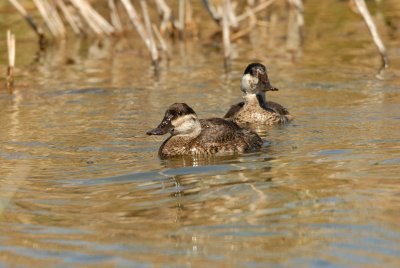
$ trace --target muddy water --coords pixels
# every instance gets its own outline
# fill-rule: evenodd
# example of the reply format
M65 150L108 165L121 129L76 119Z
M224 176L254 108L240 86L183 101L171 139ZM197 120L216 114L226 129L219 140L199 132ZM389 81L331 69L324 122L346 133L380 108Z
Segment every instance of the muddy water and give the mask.
M155 76L144 51L127 48L127 41L94 43L74 42L56 45L44 54L37 54L29 38L18 45L16 88L11 94L2 86L0 93L0 227L0 266L34 267L53 266L179 266L218 267L246 266L263 267L267 265L304 267L317 266L376 266L395 267L399 265L400 249L400 66L399 40L392 37L390 30L385 34L392 65L381 80L374 77L379 61L359 19L347 12L347 4L341 3L325 17L330 23L345 13L347 21L335 26L314 24L320 7L309 6L307 37L303 46L289 53L278 32L273 40L261 31L238 43L230 71L224 71L220 51L207 42L191 41L174 45L172 62L162 63L159 75ZM156 153L164 137L148 137L144 133L158 124L166 108L173 102L187 102L201 117L222 116L231 104L240 100L239 79L244 67L253 60L261 61L269 67L271 82L281 91L268 94L268 98L285 105L297 118L287 126L270 128L262 133L265 142L261 151L237 156L160 160ZM5 66L4 43L0 43L0 64ZM389 6L386 11L394 22L398 18Z

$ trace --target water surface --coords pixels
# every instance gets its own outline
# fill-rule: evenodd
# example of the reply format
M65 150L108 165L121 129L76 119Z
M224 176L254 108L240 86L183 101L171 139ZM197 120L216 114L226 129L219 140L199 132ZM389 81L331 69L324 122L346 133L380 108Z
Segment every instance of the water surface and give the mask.
M31 50L34 37L18 43L16 89L11 93L0 86L0 206L0 266L28 267L59 266L107 266L148 267L160 265L184 267L244 267L314 267L319 266L342 267L398 267L400 255L400 69L399 39L392 38L390 29L384 34L392 64L380 80L375 75L380 61L361 21L347 10L347 4L334 2L336 9L322 8L310 1L306 15L307 34L304 45L294 54L286 49L283 38L270 39L263 30L236 44L231 70L224 71L221 51L208 42L188 40L173 46L173 60L162 63L159 75L155 76L145 51L127 48L126 41L72 42L57 45L40 55ZM198 158L188 157L161 161L156 154L164 137L148 137L144 133L159 123L166 108L174 102L186 102L202 117L222 116L232 104L240 100L239 82L242 71L254 59L268 65L271 83L281 91L269 93L268 98L286 106L296 118L291 124L271 128L263 132L264 146L259 152L233 156ZM381 10L390 20L398 21L397 13L390 10L397 5L389 1ZM319 12L326 15L326 24L316 24ZM4 43L0 43L0 56L5 50ZM1 56L0 63L5 66L5 57Z

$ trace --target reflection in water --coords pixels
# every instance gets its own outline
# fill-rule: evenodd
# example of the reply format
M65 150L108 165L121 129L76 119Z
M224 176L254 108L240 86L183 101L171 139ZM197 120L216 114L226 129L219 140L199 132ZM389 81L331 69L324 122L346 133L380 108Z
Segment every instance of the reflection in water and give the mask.
M29 162L25 161L12 161L16 168L9 170L4 169L3 172L5 172L2 179L0 180L3 191L3 193L0 197L0 218L5 208L8 206L10 200L15 194L20 186L24 181L29 173L31 168ZM18 138L20 130L20 106L23 101L23 97L19 89L17 89L12 91L13 95L11 110L8 119L10 123L9 127L6 131L8 132L7 135L11 142L15 142ZM13 146L5 146L3 149L8 151L13 152Z
M160 76L155 81L153 69L139 50L128 50L129 41L90 43L84 41L59 44L54 50L50 49L35 62L29 43L19 43L17 61L21 75L16 78L16 91L11 95L4 90L0 91L1 122L0 137L0 194L1 210L0 227L5 230L0 237L0 266L162 266L323 266L398 266L400 234L398 222L400 156L399 101L399 62L395 55L384 80L377 81L373 77L377 60L364 55L375 55L375 49L358 29L364 27L359 19L338 11L348 9L346 2L336 4L337 10L330 10L328 1L307 9L305 15L307 30L303 46L288 51L288 39L282 38L282 33L287 33L287 25L280 25L280 13L270 15L269 24L277 23L279 28L260 26L257 33L235 48L238 57L232 61L232 72L224 73L220 51L189 40L177 47L172 60L161 64ZM164 137L149 138L145 134L164 113L166 107L173 102L187 102L203 118L223 115L231 104L241 100L239 82L244 66L255 60L265 63L269 69L271 79L281 91L267 95L271 100L284 104L296 117L291 124L260 130L265 143L259 152L241 155L214 157L186 157L163 160L158 158L157 151ZM337 21L335 30L331 23L317 24L314 16L323 16L328 22ZM398 39L389 39L389 51L396 51ZM395 20L397 15L384 10L383 14L392 14L389 19ZM297 53L296 61L292 61L293 50Z
M303 39L304 15L304 8L302 0L289 0L288 24L288 28L286 44L288 51L292 52L292 56L294 60L299 58L301 55L301 47Z

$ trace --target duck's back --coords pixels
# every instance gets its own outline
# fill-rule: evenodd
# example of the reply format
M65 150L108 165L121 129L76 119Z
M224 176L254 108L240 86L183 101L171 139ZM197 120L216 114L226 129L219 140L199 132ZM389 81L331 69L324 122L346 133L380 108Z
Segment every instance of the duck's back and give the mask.
M271 101L267 101L266 103L268 108L272 109L273 110L282 115L288 115L290 114L288 110L284 107L278 103ZM224 118L234 118L234 117L243 107L245 103L244 101L243 101L236 104L232 105L228 111L224 116Z
M239 103L232 105L228 111L224 116L224 118L231 119L229 118L234 118L237 113L241 110L245 103L246 102L239 102Z
M245 123L260 123L270 125L278 123L283 123L289 121L293 119L293 117L286 108L279 104L271 101L266 101L266 109L259 106L245 105L245 102L240 102L232 106L225 115L224 118L228 119L232 119L241 125Z
M208 119L200 119L200 123L202 128L202 131L198 139L201 142L228 142L233 140L238 137L242 136L241 129L236 123L219 118L212 118Z
M234 122L218 118L213 118L209 119L201 119L200 122L202 129L201 134L193 141L192 147L200 151L204 150L208 153L215 153L219 152L223 153L244 152L258 149L263 143L260 137L255 133L249 130L241 128Z
M272 109L278 113L282 115L288 115L290 114L288 110L284 107L278 103L271 101L267 101L266 104L267 102L267 107Z

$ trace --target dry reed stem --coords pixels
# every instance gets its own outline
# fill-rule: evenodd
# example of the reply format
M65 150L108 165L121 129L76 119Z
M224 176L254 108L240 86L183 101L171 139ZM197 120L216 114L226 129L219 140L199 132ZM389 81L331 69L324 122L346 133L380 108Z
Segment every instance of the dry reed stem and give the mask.
M139 18L135 8L134 7L131 3L130 0L121 0L125 8L132 23L136 29L142 39L149 50L151 51L151 47L149 39L146 31L140 19Z
M98 35L109 35L113 33L114 31L114 27L90 6L91 5L85 1L87 0L70 0L72 4L76 7L91 29Z
M237 40L250 33L258 23L256 16L251 8L248 7L247 10L248 14L249 12L248 18L249 16L249 25L245 29L241 29L241 30L237 32L232 34L231 40L232 42Z
M203 0L203 3L206 8L208 12L216 23L220 24L221 18L221 14L216 9L208 0Z
M226 63L229 58L230 58L231 52L230 32L229 17L230 0L223 0L222 27L223 37L224 57Z
M110 9L110 16L112 24L116 30L117 32L122 33L123 31L122 23L121 22L115 2L115 0L108 0L108 5Z
M169 53L167 44L161 34L156 25L153 22L152 27L154 32L160 44L160 46L162 50L167 56L168 59L169 57Z
M50 18L49 12L48 11L45 5L42 1L43 0L33 0L43 19L45 23L53 37L58 37L59 34L55 24L54 23Z
M164 0L155 0L155 3L160 15L162 16L162 18L160 28L160 32L164 33L170 26L171 24L172 17L172 13L171 9Z
M300 48L302 44L303 40L302 30L304 25L304 9L303 5L302 0L288 0L289 5L288 16L286 46L287 50L292 54L292 60L296 60L301 53Z
M45 4L45 5L49 12L50 18L54 23L55 26L61 38L64 38L66 34L66 30L63 22L60 16L59 15L57 10L54 4L54 1L51 3L48 2L48 0L43 0Z
M192 24L193 22L193 8L192 4L190 0L188 0L185 7L186 7L185 10L185 21L186 25Z
M81 3L77 3L77 5L75 6L79 11L81 15L86 22L96 35L100 36L105 34L103 30L101 28L96 22L92 20L91 16L84 5L83 7Z
M85 5L82 2L74 0L70 0L71 2L76 8L80 13L81 15L88 25L96 35L103 35L104 33L100 27L94 22L92 20L86 9Z
M9 0L10 2L17 10L23 17L27 17L28 15L27 11L25 9L18 1L19 0Z
M380 37L375 24L371 16L364 0L353 0L356 5L356 6L363 18L365 23L366 24L375 44L380 54L382 62L381 69L387 68L389 66L389 62L385 47Z
M228 1L228 5L227 9L229 21L231 27L236 28L239 26L239 22L235 13L236 3L235 1L232 5L231 1Z
M89 3L85 2L86 7L89 13L93 20L95 20L102 30L108 35L112 34L115 31L113 26L105 19L94 9L93 9Z
M252 8L252 12L255 13L257 13L265 9L275 2L275 0L268 0L270 1L265 1L256 6L257 7ZM237 17L237 21L240 22L245 19L249 16L248 12L246 12L238 16Z
M13 72L15 64L15 51L16 53L15 46L15 38L14 34L11 33L10 30L7 30L7 39L8 59L7 78L7 87L8 89L12 89L14 84Z
M44 48L46 44L46 40L44 32L42 28L36 24L36 23L33 19L27 12L23 6L17 1L19 0L9 0L10 2L24 18L28 23L30 26L38 36L39 38L39 44L41 49L43 49Z
M192 36L193 37L197 37L198 35L198 30L197 25L194 19L193 14L193 6L190 0L188 0L186 4L185 15L185 24L186 32L189 32Z
M151 55L153 62L153 64L157 65L159 60L157 47L156 46L153 35L153 32L149 15L147 5L145 0L140 0L140 3L142 10L147 33L149 38L150 48Z
M288 0L289 4L295 8L296 12L296 18L297 22L296 22L299 27L303 27L304 25L304 6L302 0Z
M249 8L254 7L255 3L255 0L247 0L247 3L248 7L251 7Z
M61 10L64 15L64 16L71 27L74 33L78 35L82 32L81 31L77 23L75 22L74 17L71 13L70 11L63 1L64 0L56 0L56 3Z
M178 20L174 20L172 21L174 28L178 30L179 32L180 37L182 38L184 37L185 23L185 9L186 3L185 5L186 0L180 0L179 3Z
M180 30L182 34L184 32L185 24L185 1L187 0L180 0L179 5L179 21L176 25L176 28Z

